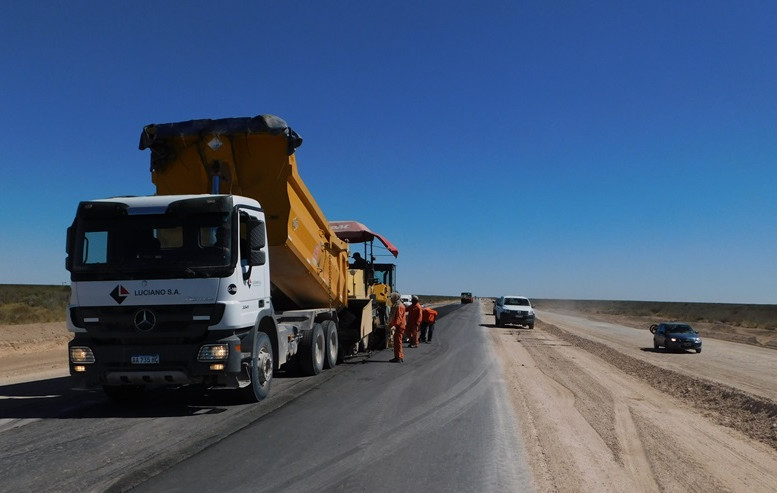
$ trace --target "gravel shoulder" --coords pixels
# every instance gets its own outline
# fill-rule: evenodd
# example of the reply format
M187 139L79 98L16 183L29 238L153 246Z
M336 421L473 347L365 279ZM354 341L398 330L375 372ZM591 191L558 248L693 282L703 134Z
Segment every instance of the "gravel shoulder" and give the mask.
M659 368L590 340L582 338L539 320L534 329L494 327L490 303L483 301L482 307L524 435L527 452L539 492L590 491L773 491L777 480L777 404L733 388Z

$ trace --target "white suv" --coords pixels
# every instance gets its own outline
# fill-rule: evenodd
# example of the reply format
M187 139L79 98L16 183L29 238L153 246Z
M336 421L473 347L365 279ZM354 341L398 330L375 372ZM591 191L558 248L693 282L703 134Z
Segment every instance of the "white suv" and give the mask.
M401 302L407 307L409 307L412 303L411 299L411 295L401 295L400 298Z
M509 323L511 324L524 325L530 329L534 329L535 315L534 310L529 299L522 296L502 296L496 300L493 311L495 319L496 326L502 326Z

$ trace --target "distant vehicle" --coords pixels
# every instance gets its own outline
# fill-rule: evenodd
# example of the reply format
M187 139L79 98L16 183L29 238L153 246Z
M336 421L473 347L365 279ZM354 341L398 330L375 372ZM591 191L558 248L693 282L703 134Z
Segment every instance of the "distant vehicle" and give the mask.
M495 303L493 312L496 326L502 326L508 324L526 325L529 329L534 329L535 316L535 312L529 299L522 296L501 296Z
M400 298L401 302L407 307L408 307L412 304L411 297L413 295L401 295Z
M702 349L702 342L699 335L689 324L676 322L670 323L661 323L651 325L650 329L653 334L654 349L658 349L663 346L666 350L684 351L688 349L694 349L696 353L700 353Z
M473 296L471 292L462 292L461 295L461 302L462 304L467 303L472 303L473 301Z

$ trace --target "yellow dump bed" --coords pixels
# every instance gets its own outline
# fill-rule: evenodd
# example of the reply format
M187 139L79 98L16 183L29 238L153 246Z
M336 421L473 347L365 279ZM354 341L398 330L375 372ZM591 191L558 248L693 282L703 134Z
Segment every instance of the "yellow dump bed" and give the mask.
M147 125L141 134L140 149L150 148L152 180L159 195L205 193L242 195L257 200L265 211L268 236L271 282L298 308L330 307L341 308L347 303L346 273L348 268L347 244L334 234L321 210L298 174L294 151L303 141L283 120L272 115L262 115L252 118L233 118Z

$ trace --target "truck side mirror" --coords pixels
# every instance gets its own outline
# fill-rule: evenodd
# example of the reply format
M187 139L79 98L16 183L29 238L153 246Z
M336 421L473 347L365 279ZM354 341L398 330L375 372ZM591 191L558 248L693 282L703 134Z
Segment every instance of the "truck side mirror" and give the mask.
M264 251L251 249L248 260L248 264L252 266L258 266L266 264L266 256Z
M266 253L262 250L266 245L266 232L264 222L257 219L252 218L247 222L249 247L248 264L254 266L264 265L266 262Z
M72 257L73 236L74 230L73 226L67 227L66 246L66 251L67 255L65 261L65 266L67 271L72 271L72 266L73 262Z

